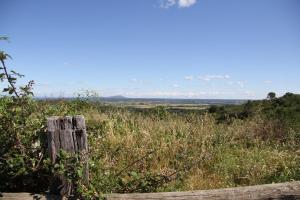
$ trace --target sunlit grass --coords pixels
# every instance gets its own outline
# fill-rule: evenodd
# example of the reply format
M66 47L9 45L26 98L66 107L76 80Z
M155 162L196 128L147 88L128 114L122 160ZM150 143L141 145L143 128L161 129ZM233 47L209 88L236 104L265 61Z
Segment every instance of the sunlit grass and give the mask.
M172 191L210 189L243 185L251 185L294 180L300 180L299 169L300 163L299 146L294 145L292 134L278 128L276 123L270 122L259 115L253 118L245 120L236 120L229 124L217 123L212 115L208 114L200 115L193 114L181 115L166 113L162 116L154 114L142 114L123 110L102 112L94 110L89 110L84 113L89 129L90 148L93 165L92 170L93 185L109 192ZM154 180L156 176L166 178L162 184L159 178L157 183L147 181L150 175Z

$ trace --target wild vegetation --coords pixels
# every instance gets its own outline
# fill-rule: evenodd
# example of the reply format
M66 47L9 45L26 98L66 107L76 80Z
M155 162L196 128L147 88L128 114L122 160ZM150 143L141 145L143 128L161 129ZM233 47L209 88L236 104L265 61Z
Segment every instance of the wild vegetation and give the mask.
M52 166L49 161L45 143L46 131L46 118L50 116L85 115L88 131L91 185L87 188L78 182L77 193L82 196L98 196L102 193L121 192L148 192L210 189L246 185L252 185L296 180L300 180L300 95L289 93L277 99L274 95L268 95L269 99L258 101L250 101L243 105L227 106L213 106L200 112L172 112L160 107L148 109L144 112L126 108L110 106L81 97L71 101L60 100L52 101L34 99L31 95L32 82L18 90L15 85L18 74L13 71L8 71L4 61L9 57L5 53L1 52L2 69L1 80L9 84L0 99L0 191L12 191L43 192L47 190L49 179L53 173L66 173L73 181L79 181L81 172L75 160L70 162L74 165L66 165L65 159L73 159L62 153L58 165Z

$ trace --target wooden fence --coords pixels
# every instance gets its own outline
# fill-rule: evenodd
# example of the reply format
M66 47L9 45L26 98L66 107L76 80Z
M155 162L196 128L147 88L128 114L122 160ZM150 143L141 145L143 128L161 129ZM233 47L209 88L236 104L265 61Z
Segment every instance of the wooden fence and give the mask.
M107 200L166 200L300 200L300 181L286 183L272 184L253 186L242 187L232 188L213 190L209 190L182 192L151 193L127 194L110 194L106 195ZM51 196L35 195L27 193L4 193L0 199L7 200L13 200L22 199L26 200L37 199L43 200L50 199L52 200L61 199L60 197L56 196Z
M300 181L296 181L293 182L243 187L241 187L213 190L209 190L182 192L149 193L121 194L107 194L106 196L108 200L137 200L141 199L156 200L169 200L173 199L178 200L196 199L201 200L236 200L240 199L245 200L285 200L283 199L292 200L300 199ZM75 153L80 154L80 158L84 165L84 171L83 182L87 184L89 179L88 170L88 159L87 155L88 151L87 135L85 123L83 116L76 116L72 117L69 116L65 117L51 117L47 120L48 136L47 134L49 155L52 163L55 163L59 150L61 149L70 153ZM64 177L58 176L59 177L54 177L49 186L51 195L37 195L26 193L0 193L0 199L14 200L19 199L29 200L30 199L62 199L62 196L69 195L72 191L72 186Z
M175 192L157 193L135 194L114 194L108 195L108 199L113 200L136 200L140 199L153 200L159 199L166 200L189 200L187 199L194 200L238 200L271 200L275 199L280 200L286 199L289 200L300 199L300 181L292 182L275 184L271 184L254 186L240 187L223 189L213 190L187 191L189 192Z

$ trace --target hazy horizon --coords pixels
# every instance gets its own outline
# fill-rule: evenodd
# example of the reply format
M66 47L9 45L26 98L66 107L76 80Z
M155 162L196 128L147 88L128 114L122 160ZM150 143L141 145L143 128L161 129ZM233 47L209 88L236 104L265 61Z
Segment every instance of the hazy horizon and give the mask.
M153 99L172 100L259 100L266 99L266 97L261 99L247 98L238 98L234 99L220 98L197 98L179 97L130 97L122 95L103 96L99 95L95 96L89 96L91 97L86 96L83 94L79 95L81 96L77 95L65 96L64 95L58 96L50 95L46 96L34 96L34 98L41 99L57 99L64 98L68 99L85 98L98 98L122 100L123 99L142 99L149 100Z

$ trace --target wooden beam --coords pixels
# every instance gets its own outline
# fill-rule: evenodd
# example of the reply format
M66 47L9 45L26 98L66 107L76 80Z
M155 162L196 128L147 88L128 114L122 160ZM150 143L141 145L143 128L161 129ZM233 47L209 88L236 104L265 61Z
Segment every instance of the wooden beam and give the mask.
M260 185L243 187L229 188L225 189L207 190L194 191L184 192L176 192L154 193L145 193L123 194L106 194L107 200L141 200L145 199L152 200L169 200L173 199L178 200L189 200L187 199L196 200L300 200L300 181L291 182L274 184ZM10 200L25 199L23 200L39 199L43 200L50 199L56 200L57 199L61 199L61 197L55 196L48 196L26 193L0 193L0 200Z
M184 192L177 192L155 193L145 193L123 194L111 194L107 195L107 200L151 200L189 200L250 200L300 200L300 181L293 182L262 185L242 187L230 188L225 189L207 190L194 191Z
M43 195L27 193L0 193L0 200L62 200L62 197L58 196L50 195Z

